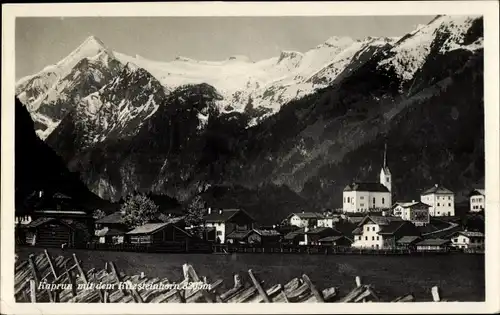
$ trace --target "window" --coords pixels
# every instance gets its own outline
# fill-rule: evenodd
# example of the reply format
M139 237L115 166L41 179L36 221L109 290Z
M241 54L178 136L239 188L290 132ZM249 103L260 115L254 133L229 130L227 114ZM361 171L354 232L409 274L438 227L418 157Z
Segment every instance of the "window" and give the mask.
M373 204L375 204L375 196L373 199Z
M451 207L451 203L448 203L448 206Z
M379 240L379 236L376 237L377 241Z
M349 204L350 200L350 197L347 197L347 201Z
M366 228L366 231L369 231L370 229L370 227L368 225Z
M368 240L368 236L365 236L365 240L367 241Z
M437 206L440 206L440 203L437 203Z
M448 200L451 200L451 196L450 197L449 195Z
M377 229L374 227L371 229L374 231Z
M389 182L390 181L390 177L386 177L386 181Z
M360 206L363 207L364 205L364 203L361 203Z
M382 204L385 204L385 198L382 198Z
M361 196L360 199L363 200L364 198L364 196Z
M372 241L374 241L375 240L375 236L372 236Z
M438 215L440 215L440 212L437 212Z

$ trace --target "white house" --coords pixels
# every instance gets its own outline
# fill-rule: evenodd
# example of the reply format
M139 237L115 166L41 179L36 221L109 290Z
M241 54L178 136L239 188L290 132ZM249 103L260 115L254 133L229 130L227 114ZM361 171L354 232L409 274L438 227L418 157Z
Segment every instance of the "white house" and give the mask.
M424 226L430 222L429 208L431 207L427 204L423 203L419 201L412 200L411 202L397 202L393 207L393 215L400 217L404 220L409 221L418 226Z
M328 227L333 228L335 224L335 223L340 221L340 215L329 214L325 214L323 217L323 218L318 219L317 224L318 227Z
M464 231L460 231L455 233L451 237L451 245L454 247L464 249L469 249L473 248L480 249L484 249L485 239L484 234L480 232Z
M389 209L392 205L392 176L386 162L386 149L385 147L383 167L380 172L379 182L356 182L348 185L344 188L343 195L343 211L352 213L355 212L367 212L373 209Z
M421 202L426 204L430 206L429 211L431 216L455 216L454 193L448 189L437 184L434 186L424 191L421 195Z
M470 211L472 212L476 212L483 211L485 208L485 190L483 189L475 189L469 194L470 202Z
M324 218L323 214L315 212L303 212L299 213L293 213L288 216L287 220L289 223L291 225L299 227L310 227L310 228L319 226L318 222Z
M209 207L207 213L203 219L203 226L210 228L215 228L216 232L216 239L221 243L225 243L227 235L235 231L240 231L240 232L252 230L254 227L255 220L245 211L241 209L221 209L213 210Z
M360 248L380 249L387 248L395 248L397 240L405 236L420 236L420 234L416 227L411 222L402 220L400 217L382 216L366 216L358 225L358 227L352 232L354 236L354 241L351 247Z

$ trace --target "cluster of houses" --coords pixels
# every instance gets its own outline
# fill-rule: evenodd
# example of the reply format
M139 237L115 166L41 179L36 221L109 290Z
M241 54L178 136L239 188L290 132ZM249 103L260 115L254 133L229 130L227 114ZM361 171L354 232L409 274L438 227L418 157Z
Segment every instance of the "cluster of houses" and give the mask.
M131 229L122 222L123 213L118 211L96 220L90 217L83 211L56 209L45 209L36 211L28 217L15 217L21 243L42 246L76 246L83 243L153 245L174 242L190 242L197 240L219 244L270 246L288 245L292 246L311 245L376 249L389 249L402 248L418 250L441 250L453 247L460 249L484 249L484 234L480 231L463 231L461 225L443 220L455 216L455 197L453 192L440 185L436 185L422 192L419 200L392 202L392 175L386 163L386 156L384 152L384 162L378 183L362 182L353 183L346 186L343 192L343 211L331 212L308 212L292 213L279 224L271 226L260 226L244 209L216 209L208 208L201 223L195 226L186 224L184 217L160 214L156 218L145 224ZM470 212L485 211L485 190L475 188L470 194Z

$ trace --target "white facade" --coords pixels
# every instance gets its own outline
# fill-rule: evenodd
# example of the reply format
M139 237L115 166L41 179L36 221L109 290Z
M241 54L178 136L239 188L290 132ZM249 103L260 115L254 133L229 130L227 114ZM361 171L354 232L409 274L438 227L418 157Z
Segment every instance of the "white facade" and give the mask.
M339 221L339 218L333 217L324 217L326 218L319 219L318 222L317 226L320 227L328 227L332 228L334 227L334 223Z
M319 227L320 221L324 219L324 216L319 213L307 212L305 213L295 213L289 216L289 224L292 225L302 228L303 227Z
M386 187L390 191L388 192L392 192L392 177L388 168L386 167L385 167L381 169L380 174L380 183Z
M401 217L403 220L412 222L415 226L422 226L428 224L430 221L429 206L420 202L415 202L414 200L411 202L402 202L396 203L396 205L393 209L393 215L396 216Z
M384 209L388 208L392 205L391 196L391 192L359 191L343 191L343 208L344 212L367 212L371 209L375 209L380 208Z
M484 248L485 242L484 238L484 234L483 234L479 232L461 232L456 234L451 238L452 246L458 248L464 249L477 248Z
M206 222L205 225L207 227L211 227L215 228L216 234L216 239L217 237L220 239L221 243L225 243L225 237L226 237L225 233L226 229L225 224L224 222Z
M429 212L431 216L455 216L454 195L451 191L451 193L434 193L426 194L421 196L421 202L430 205Z
M362 235L354 235L354 242L352 243L352 247L361 248L368 248L379 249L383 248L384 241L382 236L377 234L380 230L380 226L374 223L368 223L362 226Z
M481 190L477 189L471 194L470 199L470 211L472 212L476 212L483 211L485 208L485 195L484 190Z

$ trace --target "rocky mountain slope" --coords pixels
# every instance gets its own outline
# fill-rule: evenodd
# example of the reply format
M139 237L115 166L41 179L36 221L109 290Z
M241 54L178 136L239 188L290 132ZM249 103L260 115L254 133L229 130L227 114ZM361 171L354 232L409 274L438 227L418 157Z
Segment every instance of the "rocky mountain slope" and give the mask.
M388 161L393 175L394 199L418 199L419 191L439 182L459 193L472 185L484 182L484 141L482 17L438 16L429 23L400 38L369 38L359 41L342 38L333 38L306 53L284 52L278 57L256 63L240 56L219 62L196 61L181 57L169 63L156 62L112 52L97 40L90 40L90 48L80 48L70 56L83 56L82 60L104 60L82 70L78 62L64 62L54 71L63 81L43 72L19 82L17 89L36 122L41 114L51 119L53 132L39 133L63 157L70 169L81 172L83 179L91 190L103 197L115 200L134 191L165 193L183 202L200 193L211 203L248 208L258 218L271 223L293 210L341 207L342 188L353 180L377 180L381 164L384 144L388 143ZM76 82L73 89L61 89L62 83L77 71L88 79ZM51 78L51 84L41 84L44 78ZM94 80L98 71L100 80Z

